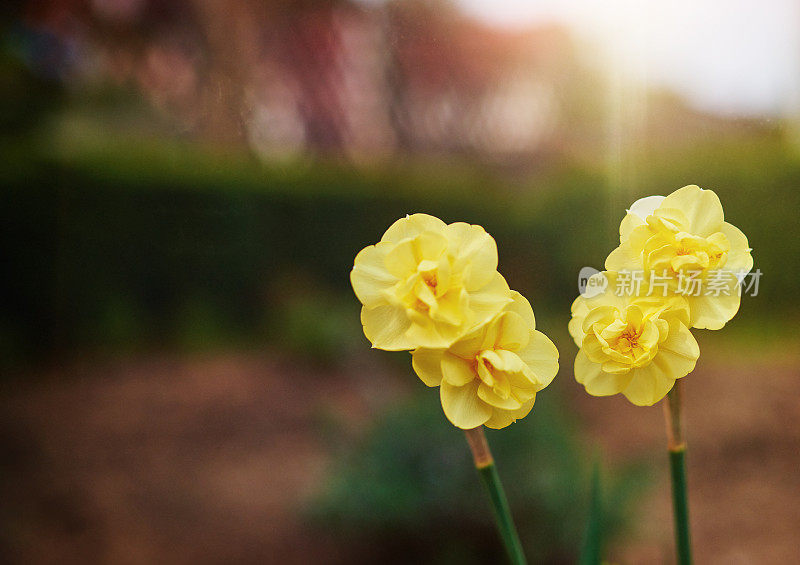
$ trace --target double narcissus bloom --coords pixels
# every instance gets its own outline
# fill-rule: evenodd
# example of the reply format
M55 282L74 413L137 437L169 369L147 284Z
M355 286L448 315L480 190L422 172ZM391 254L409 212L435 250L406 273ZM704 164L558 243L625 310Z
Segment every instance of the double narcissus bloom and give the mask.
M588 393L597 396L607 396L621 393L635 405L652 405L662 399L672 388L676 380L685 376L693 370L699 355L699 347L687 326L689 322L689 311L687 301L678 295L656 300L647 297L630 299L615 293L616 273L606 272L595 276L605 276L609 284L603 293L590 298L578 297L572 307L572 319L569 325L570 334L580 349L575 362L575 377L586 389Z
M510 290L504 279L497 271L497 248L494 239L479 226L462 223L446 224L437 218L424 214L414 214L396 221L385 233L378 244L367 247L357 255L351 275L352 287L363 305L361 316L364 333L376 349L412 351L413 368L427 386L440 386L440 396L446 416L457 427L468 429L484 425L500 429L528 414L533 405L536 393L552 381L558 369L558 353L552 342L536 329L532 307L520 294Z
M688 301L692 327L704 329L720 329L737 313L740 302L739 283L752 268L753 260L746 236L736 227L725 221L721 204L715 192L692 185L681 188L666 197L652 196L635 202L620 225L620 246L609 255L605 265L607 270L621 272L642 273L646 289L649 293L680 294Z
M653 196L638 200L632 205L620 226L620 245L606 258L606 272L594 276L606 278L589 284L589 288L605 288L598 296L579 296L573 304L570 333L580 349L575 362L575 376L591 395L601 396L623 393L635 405L651 405L660 400L670 391L676 380L693 371L700 349L688 328L720 329L736 314L740 303L740 283L754 265L747 239L739 229L725 221L721 204L715 192L691 185L682 188L665 197Z
M350 277L356 295L363 305L361 319L365 334L375 348L387 350L407 350L419 347L447 347L457 339L500 312L511 300L507 283L497 271L498 256L495 240L479 226L462 223L446 224L439 219L425 214L414 214L398 220L385 232L380 242L364 249L357 255Z
M427 386L440 386L441 402L446 416L457 428L468 429L483 425L492 428L502 428L527 415L533 406L537 392L550 384L558 370L558 352L553 342L535 328L535 318L529 302L519 293L511 291L512 302L489 322L462 338L446 349L417 348L413 353L413 368Z

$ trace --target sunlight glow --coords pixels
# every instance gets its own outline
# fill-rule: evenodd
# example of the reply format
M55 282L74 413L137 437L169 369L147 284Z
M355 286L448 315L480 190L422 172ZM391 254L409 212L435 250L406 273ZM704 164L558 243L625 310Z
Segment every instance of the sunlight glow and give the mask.
M470 15L498 25L520 27L553 22L562 23L597 45L606 58L627 60L620 63L622 69L614 70L658 86L665 86L678 92L698 108L724 114L791 114L797 111L800 85L800 3L794 0L673 0L669 2L642 0L538 0L506 0L502 2L487 0L458 0Z

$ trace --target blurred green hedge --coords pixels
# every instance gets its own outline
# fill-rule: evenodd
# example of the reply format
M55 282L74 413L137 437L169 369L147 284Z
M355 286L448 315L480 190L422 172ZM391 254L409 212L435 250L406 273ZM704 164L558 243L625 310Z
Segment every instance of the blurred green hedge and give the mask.
M800 206L800 162L779 133L761 131L703 146L641 155L640 186L626 194L608 188L600 169L571 160L551 160L531 176L515 177L472 165L417 161L358 167L332 163L294 163L267 167L251 158L154 140L83 139L78 135L57 142L8 143L0 173L4 204L0 210L4 272L0 288L5 303L0 320L0 352L6 360L35 359L82 348L211 347L231 342L276 342L279 346L307 348L326 356L342 340L358 339L358 306L350 293L348 274L357 251L378 239L390 222L407 213L426 211L447 220L480 223L498 240L501 273L533 302L537 313L566 324L580 266L599 266L616 241L618 223L631 200L645 194L665 193L691 182L718 191L729 219L749 236L757 267L764 272L758 299L746 299L737 322L747 325L777 312L790 321L798 316L794 277L800 258L796 213Z

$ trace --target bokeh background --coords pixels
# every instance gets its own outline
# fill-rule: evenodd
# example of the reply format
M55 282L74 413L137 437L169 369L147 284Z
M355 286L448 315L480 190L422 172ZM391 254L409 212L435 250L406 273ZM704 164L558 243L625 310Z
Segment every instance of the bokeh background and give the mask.
M748 235L761 276L758 296L744 298L738 316L721 332L697 331L702 358L685 384L691 508L698 563L791 563L800 543L800 309L796 292L800 261L800 7L792 0L623 1L343 0L44 0L5 3L0 14L0 162L2 257L0 328L0 560L11 563L495 563L502 558L486 502L461 434L443 418L437 399L411 372L408 354L370 350L347 278L354 256L403 214L420 211L482 225L498 240L501 273L534 305L539 328L557 342L562 370L526 420L489 435L532 563L573 563L588 523L592 468L599 464L607 556L616 563L669 563L674 559L662 409L633 407L620 398L589 398L571 376L576 348L565 331L580 267L600 265L616 243L618 223L633 199L695 183L718 192L728 219Z

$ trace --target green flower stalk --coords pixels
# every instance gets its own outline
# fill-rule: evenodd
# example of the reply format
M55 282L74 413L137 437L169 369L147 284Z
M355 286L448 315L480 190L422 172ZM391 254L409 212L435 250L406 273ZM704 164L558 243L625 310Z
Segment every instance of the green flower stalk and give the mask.
M678 381L663 403L665 419L667 427L668 447L670 463L676 551L679 565L691 565L692 559L689 518L685 459L686 453L686 445L683 433L681 409L681 382Z
M497 527L512 565L523 565L527 563L500 478L484 433L483 426L464 431L472 453L475 466L489 495Z

